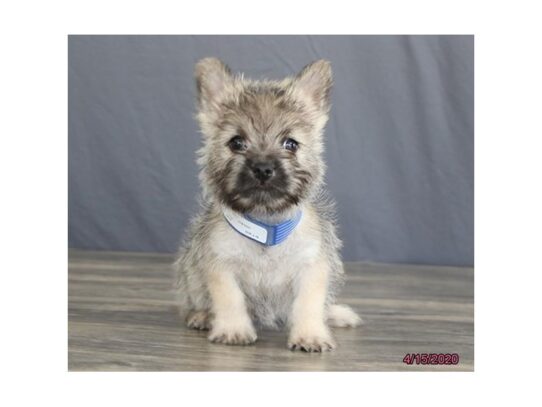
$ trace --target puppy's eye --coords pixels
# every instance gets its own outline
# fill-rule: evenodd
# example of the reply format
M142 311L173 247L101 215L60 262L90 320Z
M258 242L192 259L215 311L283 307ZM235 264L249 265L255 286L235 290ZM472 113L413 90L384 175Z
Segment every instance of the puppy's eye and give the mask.
M228 145L232 151L241 151L245 150L247 146L245 141L241 136L237 135L228 141Z
M296 152L299 146L299 143L295 140L291 138L288 138L284 141L283 146L284 148L290 151L295 152Z

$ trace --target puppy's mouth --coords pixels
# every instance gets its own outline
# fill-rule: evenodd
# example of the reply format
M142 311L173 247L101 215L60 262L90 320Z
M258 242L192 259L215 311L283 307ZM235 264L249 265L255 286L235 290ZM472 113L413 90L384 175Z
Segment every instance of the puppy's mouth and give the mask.
M257 183L252 183L238 188L225 196L224 202L233 209L242 212L249 212L255 210L263 210L269 213L279 212L293 205L297 205L299 201L297 197L286 190L285 187L278 186L272 183L263 184Z
M270 213L279 212L299 203L300 196L293 191L291 181L280 165L275 165L275 175L267 179L259 179L267 177L256 176L247 169L239 174L234 185L231 185L231 189L224 189L222 199L224 203L233 209L242 212L249 212L255 210L262 210Z
M275 185L267 183L257 183L259 184L252 185L243 189L239 191L239 195L245 197L250 197L255 195L270 195L274 197L277 197L286 193L286 191L284 191L280 188Z

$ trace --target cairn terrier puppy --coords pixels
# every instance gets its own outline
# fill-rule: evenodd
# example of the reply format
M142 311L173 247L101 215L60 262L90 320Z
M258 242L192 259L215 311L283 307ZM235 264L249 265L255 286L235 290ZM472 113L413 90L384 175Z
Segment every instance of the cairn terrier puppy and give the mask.
M197 118L203 135L203 146L198 152L202 190L202 211L193 221L190 232L180 250L176 265L178 271L180 307L189 328L209 330L208 340L236 346L250 344L257 340L256 327L289 327L288 348L312 352L331 350L335 345L329 327L356 327L361 321L351 308L335 303L335 295L344 273L338 251L341 245L335 231L333 205L323 192L323 130L328 118L332 74L329 62L321 60L308 65L298 75L279 81L253 81L232 73L219 59L206 58L197 63L195 71L198 96Z

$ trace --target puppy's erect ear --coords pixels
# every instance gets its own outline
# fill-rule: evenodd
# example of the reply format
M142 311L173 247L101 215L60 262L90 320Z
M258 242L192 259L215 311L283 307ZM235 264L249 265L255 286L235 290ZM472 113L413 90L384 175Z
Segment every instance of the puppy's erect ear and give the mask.
M195 71L195 75L197 87L199 108L205 110L215 107L222 101L227 93L229 87L231 87L233 80L229 67L216 58L209 57L201 60L196 64Z
M330 92L333 82L332 71L330 62L325 60L318 60L304 67L298 75L294 79L292 83L294 90L299 93L304 97L309 99L318 109L325 110L329 110L329 98Z

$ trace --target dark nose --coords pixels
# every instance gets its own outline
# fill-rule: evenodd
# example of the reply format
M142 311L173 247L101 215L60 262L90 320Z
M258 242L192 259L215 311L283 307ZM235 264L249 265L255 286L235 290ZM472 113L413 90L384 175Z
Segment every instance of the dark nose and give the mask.
M252 165L252 170L256 179L260 180L261 182L265 182L272 178L275 172L274 169L274 164L271 162L257 162Z

